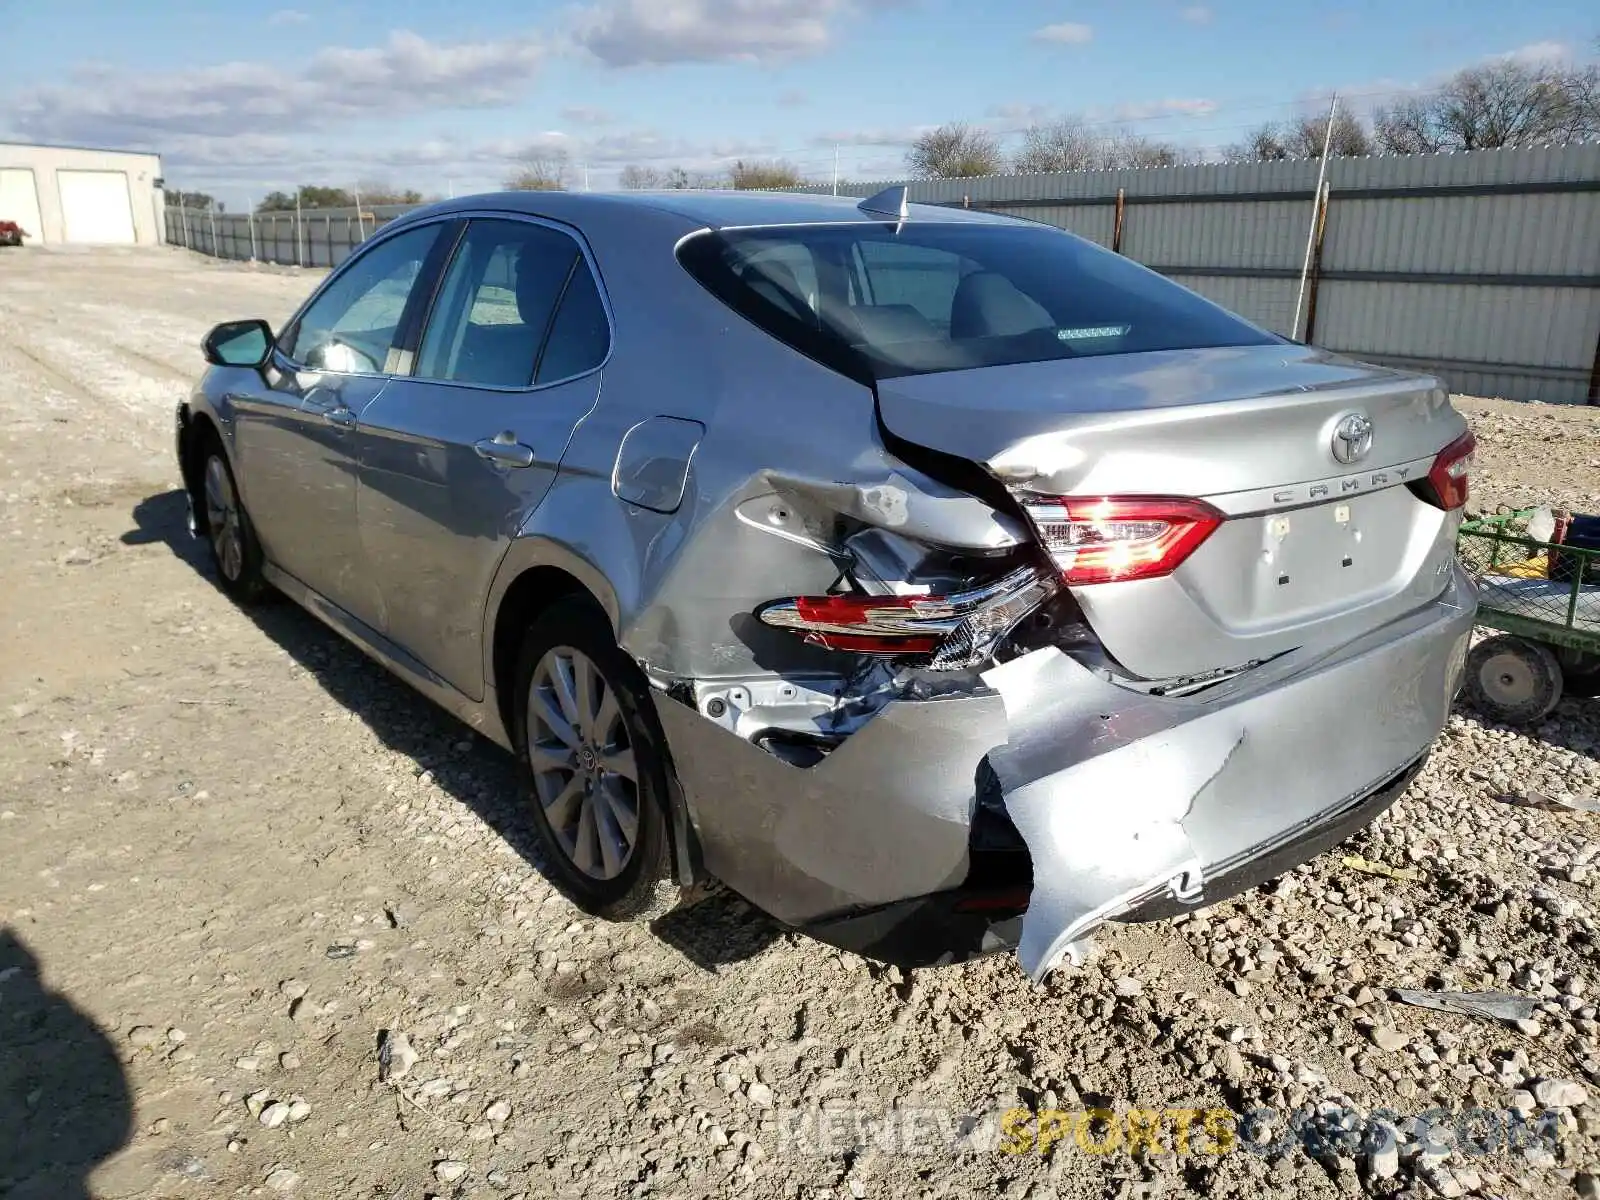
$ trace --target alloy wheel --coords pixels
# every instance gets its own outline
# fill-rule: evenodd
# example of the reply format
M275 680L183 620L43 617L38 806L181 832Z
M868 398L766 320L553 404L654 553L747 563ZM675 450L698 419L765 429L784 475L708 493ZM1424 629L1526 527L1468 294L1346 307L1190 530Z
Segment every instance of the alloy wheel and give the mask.
M527 748L536 796L549 826L566 857L582 873L596 880L612 880L624 870L633 854L639 833L639 783L637 762L616 693L590 657L570 646L556 646L546 652L535 667L530 683L527 710Z
M244 563L243 538L237 501L229 473L220 456L212 455L207 460L204 482L208 532L219 569L229 581L239 581Z

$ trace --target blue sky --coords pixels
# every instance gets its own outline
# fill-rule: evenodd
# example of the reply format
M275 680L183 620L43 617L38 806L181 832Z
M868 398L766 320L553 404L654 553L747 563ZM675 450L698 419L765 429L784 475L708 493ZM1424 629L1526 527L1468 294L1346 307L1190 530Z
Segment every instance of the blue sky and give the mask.
M371 179L439 194L495 187L522 153L560 146L595 188L611 186L625 163L713 170L738 157L784 157L819 179L830 175L836 146L846 176L884 178L900 174L906 142L920 129L955 119L986 125L1012 146L1028 121L1076 112L1109 130L1126 127L1180 144L1194 158L1209 156L1252 126L1322 107L1335 88L1363 109L1433 85L1454 70L1493 56L1592 59L1600 22L1593 0L1331 0L1317 4L1267 0L1021 0L993 6L958 0L475 0L469 7L439 0L337 0L325 8L253 6L197 0L49 0L9 6L0 59L0 138L149 149L162 153L169 182L213 191L234 204L270 189Z

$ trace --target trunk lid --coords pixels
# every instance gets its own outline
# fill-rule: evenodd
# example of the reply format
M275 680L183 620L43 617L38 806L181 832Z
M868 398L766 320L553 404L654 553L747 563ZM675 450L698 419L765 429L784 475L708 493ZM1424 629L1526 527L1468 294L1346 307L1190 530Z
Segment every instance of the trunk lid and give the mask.
M1418 497L1406 484L1425 479L1434 456L1467 429L1438 380L1342 359L1313 348L1288 344L1095 357L884 379L878 386L879 413L887 430L903 440L979 463L1020 497L1176 496L1203 499L1228 518L1170 576L1073 587L1073 594L1106 649L1134 674L1150 679L1183 678L1235 667L1305 645L1337 645L1425 603L1445 588L1458 516ZM1336 426L1353 413L1371 421L1371 445L1350 463L1336 457Z

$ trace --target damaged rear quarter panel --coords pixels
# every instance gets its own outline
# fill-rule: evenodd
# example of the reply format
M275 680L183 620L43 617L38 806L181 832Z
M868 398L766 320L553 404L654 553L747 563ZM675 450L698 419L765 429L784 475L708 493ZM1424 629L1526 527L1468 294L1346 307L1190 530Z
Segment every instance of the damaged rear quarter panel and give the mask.
M988 550L1013 546L1025 533L977 500L940 485L886 454L878 438L872 391L771 340L708 294L669 258L656 274L634 256L615 256L603 230L589 231L615 309L616 347L605 373L600 401L572 436L557 483L525 523L500 572L496 597L529 565L556 565L577 578L605 607L622 645L657 688L657 706L707 869L780 919L793 921L951 887L965 876L978 763L1005 735L1000 700L898 702L840 723L856 731L816 767L793 767L679 699L710 683L794 679L813 689L830 678L847 700L859 659L810 646L793 634L761 624L752 614L772 599L825 593L839 581L840 567L827 545L840 515ZM630 454L628 433L643 421L675 436L659 440L675 468L644 485L637 470L656 453Z

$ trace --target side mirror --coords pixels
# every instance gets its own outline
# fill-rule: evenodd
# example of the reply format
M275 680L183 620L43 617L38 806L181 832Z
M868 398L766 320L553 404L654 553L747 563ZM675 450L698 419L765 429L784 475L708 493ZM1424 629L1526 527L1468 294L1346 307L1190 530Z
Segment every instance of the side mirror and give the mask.
M206 361L213 365L239 367L260 367L266 362L273 342L273 336L268 322L258 319L249 319L222 323L214 327L202 340L202 350Z

